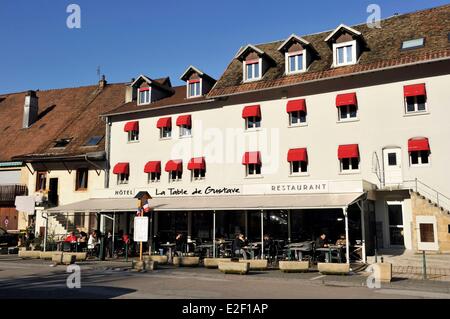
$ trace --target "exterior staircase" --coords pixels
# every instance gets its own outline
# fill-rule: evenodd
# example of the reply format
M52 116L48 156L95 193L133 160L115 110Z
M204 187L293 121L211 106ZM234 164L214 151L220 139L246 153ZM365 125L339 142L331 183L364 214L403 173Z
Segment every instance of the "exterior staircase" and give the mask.
M403 182L403 189L408 189L415 195L422 199L427 201L430 205L439 209L442 213L446 215L450 215L450 198L417 179Z
M53 217L61 226L66 232L69 232L76 231L76 228L74 223L69 219L68 219L66 215L61 213L59 213L54 215L53 216Z

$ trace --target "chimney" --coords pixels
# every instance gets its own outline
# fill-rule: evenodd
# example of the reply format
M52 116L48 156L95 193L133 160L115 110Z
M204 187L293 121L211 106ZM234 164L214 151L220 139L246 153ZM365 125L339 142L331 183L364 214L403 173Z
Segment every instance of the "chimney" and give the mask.
M26 93L24 106L23 121L23 128L28 128L37 120L38 116L38 98L35 91L30 90Z
M106 80L105 75L102 75L101 80L99 80L98 85L99 89L101 90L107 85L107 81Z

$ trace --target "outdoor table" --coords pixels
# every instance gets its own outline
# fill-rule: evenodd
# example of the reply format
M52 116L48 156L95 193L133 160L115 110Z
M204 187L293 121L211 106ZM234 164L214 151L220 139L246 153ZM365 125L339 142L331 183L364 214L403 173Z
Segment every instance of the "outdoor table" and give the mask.
M210 254L212 247L213 249L213 244L202 244L197 246L197 249L206 249L206 253L207 257L208 257L212 256Z
M250 255L251 260L252 259L255 259L254 252L254 250L258 248L258 244L256 243L250 243L246 246L242 247L244 250L249 251Z
M168 258L168 263L172 263L173 262L172 255L173 257L173 253L172 248L176 246L174 243L165 243L167 244L162 244L159 246L163 247L168 248L169 255Z
M312 246L310 241L305 241L307 242L292 243L288 245L284 246L290 251L294 251L294 255L296 259L301 261L303 258L303 252L309 251L313 251L312 250ZM307 249L308 245L309 247L310 245L311 249Z
M342 247L340 246L330 246L328 247L320 248L316 248L316 251L319 251L324 253L326 257L325 261L327 262L331 262L332 260L332 252L334 251L338 253L338 259L340 264L342 261L341 251Z

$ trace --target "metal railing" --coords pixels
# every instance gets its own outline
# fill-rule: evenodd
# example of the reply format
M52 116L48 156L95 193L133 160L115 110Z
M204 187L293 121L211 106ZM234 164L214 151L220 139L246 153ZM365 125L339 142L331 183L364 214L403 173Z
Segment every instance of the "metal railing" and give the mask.
M437 204L437 206L441 207L450 212L450 198L438 191L426 184L422 182L416 178L417 179L411 180L407 180L403 182L403 188L411 189L417 193L418 193Z
M28 195L28 189L26 185L16 184L12 184L8 185L0 185L0 202L14 202L16 196L24 196Z

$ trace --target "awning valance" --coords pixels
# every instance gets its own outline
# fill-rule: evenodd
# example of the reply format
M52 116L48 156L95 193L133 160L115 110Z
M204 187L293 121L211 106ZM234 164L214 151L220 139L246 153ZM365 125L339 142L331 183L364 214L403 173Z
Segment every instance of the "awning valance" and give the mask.
M340 145L338 149L338 159L349 158L358 158L359 156L359 149L358 144L350 144L348 145Z
M206 169L206 165L204 157L196 157L198 158L193 158L188 162L188 166L186 167L190 170L199 169Z
M288 162L301 161L307 162L307 149L305 148L297 148L295 149L290 149L288 152L287 158Z
M161 171L161 161L151 161L147 162L144 168L144 172L147 173L160 173Z
M166 163L165 167L165 171L167 172L176 171L182 171L182 160L170 160Z
M170 128L172 126L171 117L164 117L166 118L162 118L158 119L157 124L157 128Z
M408 152L417 151L430 151L430 148L428 138L413 138L408 140Z
M114 174L129 174L129 163L125 162L121 162L123 163L118 163L114 166L113 171Z
M337 95L336 100L336 106L338 107L348 105L357 105L357 102L356 93L348 93L344 94L341 94Z
M188 127L191 127L191 115L182 115L177 118L176 125L179 126L184 125Z
M136 132L139 131L139 122L137 121L130 121L132 122L127 122L124 127L124 130L125 132L136 131Z
M244 107L242 114L243 119L244 118L253 117L261 117L260 105L251 105L253 106L248 106Z
M404 96L406 97L415 96L426 95L426 91L425 84L416 84L414 85L410 85L404 86Z
M287 113L295 112L299 111L306 112L306 106L305 99L298 99L296 100L292 100L287 102L287 104L286 109Z
M261 164L261 156L259 151L255 151L257 152L245 152L243 156L242 163L243 165L254 164Z

